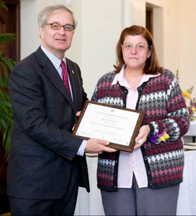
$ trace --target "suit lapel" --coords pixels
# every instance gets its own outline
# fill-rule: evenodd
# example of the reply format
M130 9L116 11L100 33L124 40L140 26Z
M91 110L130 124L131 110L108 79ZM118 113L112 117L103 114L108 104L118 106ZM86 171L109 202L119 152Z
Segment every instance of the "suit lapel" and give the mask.
M51 62L43 52L41 49L42 48L39 48L36 53L37 53L38 59L38 60L40 64L43 68L43 72L59 91L60 93L64 95L64 96L70 104L74 110L74 105L70 95L69 94L63 82L55 68Z
M76 86L77 80L76 79L77 77L76 72L72 66L72 64L67 60L68 71L71 84L72 88L72 92L74 97L74 99L77 94Z
M77 110L77 102L78 104L80 100L78 98L78 93L77 91L78 87L79 83L78 85L77 71L75 71L72 65L68 59L66 59L68 70L70 80L72 88L73 98L73 99L75 110Z

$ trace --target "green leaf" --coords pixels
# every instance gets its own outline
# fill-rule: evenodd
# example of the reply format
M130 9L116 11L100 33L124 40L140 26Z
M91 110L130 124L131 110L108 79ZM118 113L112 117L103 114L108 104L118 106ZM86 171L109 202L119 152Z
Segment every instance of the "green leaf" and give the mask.
M0 7L5 8L3 9L8 10L5 3L1 0L0 1Z
M16 39L15 36L15 34L10 33L6 33L4 34L0 34L0 45L12 42L13 41Z
M192 93L194 86L190 86L192 87L188 89L187 91L190 95Z

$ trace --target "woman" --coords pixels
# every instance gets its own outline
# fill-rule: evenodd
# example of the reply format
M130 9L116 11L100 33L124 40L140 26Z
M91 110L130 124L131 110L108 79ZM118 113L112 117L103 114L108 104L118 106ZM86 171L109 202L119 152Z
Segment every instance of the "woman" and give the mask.
M115 71L108 73L101 77L98 82L92 97L92 101L138 110L145 111L143 122L138 135L135 140L135 147L132 153L121 151L114 153L104 153L99 156L97 177L98 179L98 186L101 190L102 199L105 213L107 215L175 215L176 211L179 188L179 185L182 181L184 161L183 144L180 138L188 131L189 125L189 116L181 89L175 77L170 71L159 66L154 44L152 36L146 28L134 25L123 30L117 45L117 63L115 66Z

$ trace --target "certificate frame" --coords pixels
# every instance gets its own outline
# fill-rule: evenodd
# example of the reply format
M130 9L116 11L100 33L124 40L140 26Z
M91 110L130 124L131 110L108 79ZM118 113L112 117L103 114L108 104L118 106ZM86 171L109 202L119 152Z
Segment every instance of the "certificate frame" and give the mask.
M75 126L73 132L73 134L85 140L87 140L91 138L95 138L107 140L110 142L109 147L124 151L131 152L133 151L135 144L135 139L138 134L140 128L142 123L145 112L116 106L112 105L104 104L87 100L84 105L82 109L81 113ZM88 133L89 130L95 130L90 132ZM96 118L100 118L97 122ZM106 124L102 124L105 120ZM125 122L128 125L124 125ZM128 124L130 120L130 125Z

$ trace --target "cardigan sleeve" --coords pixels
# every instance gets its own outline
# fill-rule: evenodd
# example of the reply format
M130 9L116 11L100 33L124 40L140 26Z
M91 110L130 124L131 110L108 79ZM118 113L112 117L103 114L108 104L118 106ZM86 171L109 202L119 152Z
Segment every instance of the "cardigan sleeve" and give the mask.
M158 120L150 122L151 128L155 128L151 130L153 131L154 129L154 133L160 133L165 132L170 135L169 136L169 141L174 141L186 134L189 128L190 121L189 118L189 113L187 108L186 105L184 97L178 82L174 75L170 71L166 70L165 69L162 76L162 80L164 80L165 92L166 97L165 98L167 101L167 105L166 110L162 110L162 111L167 113L165 118Z

